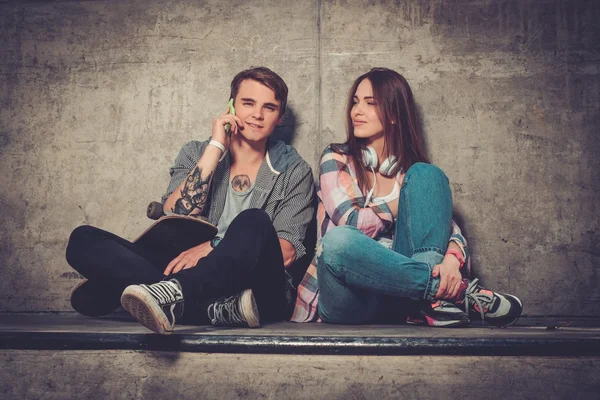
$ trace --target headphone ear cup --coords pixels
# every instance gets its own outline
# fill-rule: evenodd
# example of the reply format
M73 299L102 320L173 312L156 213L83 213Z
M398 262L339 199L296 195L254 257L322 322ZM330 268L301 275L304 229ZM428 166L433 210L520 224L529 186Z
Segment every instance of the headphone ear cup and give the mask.
M380 174L384 176L389 177L393 176L393 172L396 168L398 164L398 160L396 156L391 156L382 162L382 163L379 169Z
M363 161L364 166L367 168L376 168L378 164L378 159L376 151L374 149L370 147L366 147L365 149L362 149Z

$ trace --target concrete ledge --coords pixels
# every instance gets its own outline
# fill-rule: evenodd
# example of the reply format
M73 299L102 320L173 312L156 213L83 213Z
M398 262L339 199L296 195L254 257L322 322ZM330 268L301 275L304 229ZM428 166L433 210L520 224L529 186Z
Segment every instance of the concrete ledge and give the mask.
M456 399L473 397L489 399L597 399L600 391L600 358L584 357L503 357L425 356L395 357L366 356L227 354L106 350L101 351L7 350L0 352L0 396L4 399L213 399L324 399L333 400L362 399Z
M178 326L171 336L154 335L130 319L117 316L95 319L74 315L0 315L0 397L8 399L38 398L49 399L81 398L94 399L150 398L205 399L375 399L464 398L475 395L484 398L536 399L561 398L597 399L600 392L600 328L591 326L579 327L536 323L504 329L476 327L464 329L440 329L402 325L390 326L341 326L285 323L269 324L260 329L232 329L201 326Z
M181 326L170 336L154 335L127 317L94 319L73 315L3 315L0 330L0 348L20 350L136 350L213 353L345 355L465 355L490 356L600 356L600 327L564 327L522 326L500 329L477 327L458 329L445 329L402 325L354 326L335 326L324 324L305 324L283 323L269 324L259 329L241 329Z
M292 337L280 336L204 335L200 337L192 335L179 335L163 336L151 334L62 333L18 333L2 332L0 336L0 348L5 349L38 350L135 350L220 353L301 354L328 355L462 355L495 356L507 355L522 356L600 356L600 339L596 338L579 339L571 338L528 338L524 337L506 338L426 338L414 337L402 338L380 337L373 338L363 337L320 337L308 336Z

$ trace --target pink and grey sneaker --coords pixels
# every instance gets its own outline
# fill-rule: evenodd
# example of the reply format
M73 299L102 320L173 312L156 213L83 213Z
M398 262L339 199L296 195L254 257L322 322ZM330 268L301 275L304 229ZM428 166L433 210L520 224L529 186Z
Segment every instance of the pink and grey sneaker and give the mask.
M464 279L461 285L461 289L457 297L456 305L460 306L464 305L464 310L469 313L469 318L473 320L480 320L494 326L503 327L513 325L521 315L523 307L521 300L514 295L496 292L484 289L478 284L478 278L471 281Z
M406 322L409 324L415 324L432 326L437 327L454 327L467 326L470 322L467 314L462 310L452 303L444 300L436 300L432 302L423 302L419 310L414 314L408 316Z

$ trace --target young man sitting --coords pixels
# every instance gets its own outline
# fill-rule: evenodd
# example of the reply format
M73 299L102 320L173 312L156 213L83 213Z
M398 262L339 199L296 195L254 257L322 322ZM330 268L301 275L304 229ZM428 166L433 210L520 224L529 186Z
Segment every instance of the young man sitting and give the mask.
M67 249L67 259L70 265L88 279L74 290L71 300L74 309L84 315L97 316L112 312L120 303L140 323L155 332L167 335L172 331L177 321L194 324L259 326L260 318L271 321L284 319L287 307L291 302L289 277L285 269L307 252L302 243L314 210L314 189L312 172L309 166L292 147L269 138L285 113L288 89L282 78L268 68L260 67L243 71L236 75L231 84L231 96L234 100L235 116L226 111L212 121L212 140L188 142L181 150L171 170L171 180L163 202L164 210L183 215L204 216L219 229L214 241L203 243L184 252L172 260L161 259L160 255L108 232L89 226L77 227L71 235ZM226 130L226 125L230 125L230 135Z

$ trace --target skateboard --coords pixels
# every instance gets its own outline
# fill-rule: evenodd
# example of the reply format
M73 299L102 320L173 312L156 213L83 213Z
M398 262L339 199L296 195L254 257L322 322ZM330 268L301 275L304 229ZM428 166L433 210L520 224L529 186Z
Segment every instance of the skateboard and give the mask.
M153 250L173 259L183 252L193 247L205 242L213 239L218 231L216 226L201 218L178 215L166 215L162 214L162 207L160 207L162 215L133 242ZM149 205L148 216L156 220L157 212L150 216L150 205ZM158 205L150 203L156 209Z

